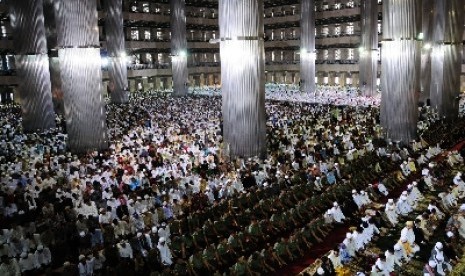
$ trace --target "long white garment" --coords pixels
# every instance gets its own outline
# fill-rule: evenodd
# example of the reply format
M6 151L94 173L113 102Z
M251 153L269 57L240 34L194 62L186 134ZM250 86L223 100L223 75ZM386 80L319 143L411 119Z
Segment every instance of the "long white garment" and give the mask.
M412 245L415 243L415 235L413 229L406 227L404 227L401 231L401 237L406 237L408 242Z
M401 266L401 264L398 258L394 254L387 250L385 253L386 261L386 270L389 272L393 272L396 264L399 266Z
M398 215L396 207L394 204L395 203L389 203L389 202L386 204L385 211L386 216L393 226L395 226L398 222Z
M171 252L169 248L166 243L162 242L164 243L159 242L157 246L158 249L160 254L161 260L162 263L166 265L171 265L172 263L172 257Z
M338 269L338 268L342 267L342 263L341 262L340 257L338 254L337 257L334 251L330 251L332 252L328 255L328 257L331 261L333 265L334 269Z
M336 222L341 223L346 218L339 206L336 206L331 209L333 217Z
M356 250L355 246L355 242L352 238L352 237L349 238L345 237L347 238L343 240L343 242L346 247L346 249L348 253L351 257L354 257L355 255Z
M405 216L409 214L413 209L412 208L409 204L406 197L402 196L401 197L397 203L397 210L400 215Z

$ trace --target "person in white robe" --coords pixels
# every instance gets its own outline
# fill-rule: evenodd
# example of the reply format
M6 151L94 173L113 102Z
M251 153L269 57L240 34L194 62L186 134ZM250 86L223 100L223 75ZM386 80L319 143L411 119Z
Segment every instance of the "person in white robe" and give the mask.
M172 260L172 255L171 251L166 242L165 238L161 237L159 240L157 247L159 251L160 255L161 261L164 265L169 266L173 263Z
M407 200L407 196L402 194L397 202L397 212L402 216L406 216L413 210Z
M389 194L389 193L386 187L382 182L383 181L380 181L377 186L378 187L378 191L385 196L388 196Z
M339 252L335 250L331 250L329 256L328 254L328 258L331 262L332 263L335 270L342 267L342 263L339 254Z
M354 257L356 252L355 242L353 238L352 239L352 235L350 232L346 234L346 238L343 241L343 243L346 247L346 249L350 257Z
M333 217L335 221L335 222L339 223L343 223L343 222L346 218L337 202L334 202L333 205L332 209L331 209Z
M400 267L402 265L399 259L395 256L394 252L390 249L389 249L385 251L386 265L386 270L390 273L391 273L395 270L396 266Z
M400 166L402 173L405 177L408 177L409 176L411 172L409 167L407 161L404 161Z
M394 250L394 255L398 262L402 264L403 262L407 260L407 256L405 251L400 242L399 242L395 244L393 248Z
M388 201L386 204L385 209L385 213L387 218L392 225L392 226L396 226L398 221L398 214L397 209L394 203L394 200L392 199L388 199Z
M424 199L424 197L418 188L418 183L415 181L412 182L412 187L411 192L415 198L416 198L418 202L419 201L423 199Z
M385 257L384 256L380 256L375 262L375 263L372 267L372 269L370 275L371 276L389 276L389 273L387 269Z
M356 190L352 190L352 196L353 200L356 204L359 209L361 209L363 207L363 203L360 195Z
M405 237L407 240L407 241L412 249L413 253L419 252L420 248L415 242L415 235L413 229L413 223L412 221L408 221L407 220L406 225L401 231L401 239Z
M369 197L368 193L366 193L366 192L362 190L360 193L360 197L363 205L364 206L371 204L372 201L371 200Z

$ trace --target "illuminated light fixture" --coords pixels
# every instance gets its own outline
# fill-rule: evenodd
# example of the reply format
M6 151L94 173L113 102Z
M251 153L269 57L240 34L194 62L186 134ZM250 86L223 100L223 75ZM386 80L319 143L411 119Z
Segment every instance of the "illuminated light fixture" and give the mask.
M418 34L417 39L419 40L423 40L424 39L424 35L422 32Z
M187 56L187 52L184 50L182 50L179 52L179 56L182 57L186 57Z
M215 44L220 43L220 39L210 39L209 42L211 44Z
M432 45L429 43L427 43L422 47L426 50L428 50L432 48Z
M107 67L109 65L109 61L108 57L102 57L101 60L101 66L103 67Z

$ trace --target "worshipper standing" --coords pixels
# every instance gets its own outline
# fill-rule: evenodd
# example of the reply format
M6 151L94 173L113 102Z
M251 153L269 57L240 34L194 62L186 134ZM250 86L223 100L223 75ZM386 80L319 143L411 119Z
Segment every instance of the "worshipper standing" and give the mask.
M172 254L170 249L166 243L166 241L164 237L161 237L158 242L157 248L158 248L162 264L166 265L164 266L169 266L173 264L172 259Z

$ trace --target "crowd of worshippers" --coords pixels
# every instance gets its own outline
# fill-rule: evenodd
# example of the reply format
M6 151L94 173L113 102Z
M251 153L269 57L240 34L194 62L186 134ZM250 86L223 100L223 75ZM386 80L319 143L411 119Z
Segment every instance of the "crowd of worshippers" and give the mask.
M369 263L369 256L364 256L365 250L370 246L374 237L380 234L380 229L396 229L399 225L399 218L411 218L412 213L418 209L419 202L423 201L428 203L424 212L418 212L413 221L407 221L400 232L400 239L383 253L379 255L369 269L358 271L356 275L399 275L400 269L405 268L412 258L429 243L434 244L430 255L426 254L428 258L422 272L425 276L438 275L445 275L451 272L453 265L460 261L465 241L465 183L462 177L462 172L465 168L463 157L465 150L461 153L455 150L451 151L443 151L437 146L424 149L417 148L410 157L405 157L398 170L392 177L407 181L414 175L419 175L419 181L409 181L404 190L397 199L390 198L391 185L384 186L384 182L389 183L388 179L380 180L376 185L368 184L368 190L362 191L352 190L352 199L359 210L364 211L357 221L359 225L351 228L342 242L318 263L314 275L349 275L347 266L351 263L354 258L362 258L363 263ZM324 214L326 223L344 223L346 217L336 201L333 206ZM384 212L380 221L378 211L364 208L375 208L378 200L383 197L388 198L384 208L376 208ZM438 241L432 240L434 233L442 222L446 222ZM440 164L432 163L433 157L441 155L445 158ZM426 200L424 194L436 193L437 197ZM378 193L372 192L375 185ZM307 270L303 275L309 275ZM464 138L463 132L459 137Z
M374 96L362 96L359 89L350 85L343 86L335 85L318 85L314 93L302 93L298 85L288 84L281 84L267 83L265 86L265 98L269 100L273 100L299 102L323 104L329 104L339 106L363 106L367 107L380 105L381 98L379 92ZM206 87L192 89L191 93L196 95L217 96L221 96L221 88L208 86Z
M223 149L221 117L221 99L204 97L184 98L151 97L133 99L130 104L122 106L108 105L107 116L108 131L112 142L109 150L78 156L67 152L63 120L57 119L58 127L42 134L22 134L20 127L19 107L1 108L0 151L1 189L0 205L2 232L0 236L0 275L35 275L58 268L65 275L154 275L175 273L181 275L219 275L224 272L240 275L271 272L297 259L328 234L332 226L323 215L327 206L348 196L353 188L360 191L359 201L343 206L345 214L355 211L375 194L387 194L389 185L366 186L377 174L390 166L398 166L404 159L410 167L410 153L422 147L418 140L405 147L397 143L382 143L377 109L318 105L268 101L268 156L264 161L254 158L229 160ZM342 212L335 203L334 219L345 220ZM431 147L425 152L435 152L437 148Z

